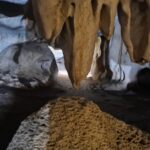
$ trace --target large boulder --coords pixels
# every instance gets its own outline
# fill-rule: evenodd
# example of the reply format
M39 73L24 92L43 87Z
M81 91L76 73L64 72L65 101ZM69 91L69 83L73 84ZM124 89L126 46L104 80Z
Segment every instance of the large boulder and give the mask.
M13 138L7 149L8 150L33 150L37 149L42 150L142 150L146 150L150 149L150 134L145 133L140 130L117 119L106 113L101 111L98 106L91 101L81 97L74 97L62 98L62 97L54 101L50 102L38 111L27 118L22 122L16 134Z
M35 87L45 85L49 85L54 79L56 75L58 70L56 62L53 54L49 48L48 49L48 44L37 42L26 42L28 43L24 43L12 45L5 49L0 53L0 84L1 84L13 87Z

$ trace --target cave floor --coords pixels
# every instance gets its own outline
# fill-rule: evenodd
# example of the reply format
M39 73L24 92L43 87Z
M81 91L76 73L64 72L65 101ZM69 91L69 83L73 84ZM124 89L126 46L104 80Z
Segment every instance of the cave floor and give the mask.
M105 91L100 88L97 83L89 79L85 81L81 84L81 88L77 90L72 88L71 84L69 80L66 76L59 76L54 86L52 85L48 87L43 87L36 89L29 90L23 89L17 89L5 87L0 87L0 150L5 150L13 135L14 135L22 120L32 113L38 110L45 104L50 100L53 100L61 96L82 96L94 101L97 105L98 104L102 111L104 111L125 122L133 125L141 129L150 133L150 97L148 96L139 95L124 91Z

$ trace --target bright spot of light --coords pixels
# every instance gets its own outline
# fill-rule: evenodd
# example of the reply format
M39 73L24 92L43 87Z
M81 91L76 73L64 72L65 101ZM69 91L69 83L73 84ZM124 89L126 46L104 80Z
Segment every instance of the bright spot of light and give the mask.
M87 76L87 78L92 77L92 73L90 71Z
M59 70L58 74L64 76L68 76L68 74L66 70Z

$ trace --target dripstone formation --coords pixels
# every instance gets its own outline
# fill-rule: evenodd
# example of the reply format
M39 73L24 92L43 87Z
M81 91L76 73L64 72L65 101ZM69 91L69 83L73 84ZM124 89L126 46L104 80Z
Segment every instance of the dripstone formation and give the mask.
M45 39L49 42L54 44L62 49L64 54L65 61L65 65L68 72L70 78L74 86L79 86L81 80L85 79L90 70L94 52L94 48L97 36L97 32L101 31L105 38L109 40L113 34L114 28L114 22L117 12L121 26L122 37L125 44L128 50L131 60L138 63L147 63L150 59L150 1L148 0L54 0L30 0L27 7L26 12L26 17L34 20L38 26L40 31Z

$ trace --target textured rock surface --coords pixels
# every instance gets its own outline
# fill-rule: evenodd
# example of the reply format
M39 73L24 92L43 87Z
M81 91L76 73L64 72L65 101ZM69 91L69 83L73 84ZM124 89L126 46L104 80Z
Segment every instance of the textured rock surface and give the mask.
M13 87L32 87L46 85L50 84L54 79L57 73L57 67L55 59L47 44L42 43L38 42L26 42L28 43L21 44L17 44L10 46L2 51L0 54L0 84L3 85L1 84L7 85Z
M7 150L15 150L19 149L26 150L40 149L47 150L83 150L87 149L100 150L146 150L150 150L150 135L142 132L142 131L130 125L125 124L124 122L120 121L106 113L101 111L97 105L92 102L80 97L69 97L67 98L60 98L55 101L49 103L42 108L38 112L33 114L23 121L12 141L8 146Z
M150 22L150 4L149 0L91 0L61 0L63 1L55 0L46 0L43 2L42 0L36 1L37 0L32 0L33 9L35 20L39 28L45 39L53 43L56 42L59 47L63 49L65 60L65 65L72 83L76 86L78 86L81 80L85 79L90 70L94 51L94 47L96 39L96 32L101 31L105 37L105 38L110 39L113 33L114 28L114 24L117 8L118 10L118 14L121 25L122 37L127 48L132 61L140 63L144 63L150 60L150 51L149 53L150 45L150 32L149 28Z
M78 86L81 80L85 79L90 70L93 57L94 49L96 38L97 33L100 29L109 40L113 32L114 26L114 18L116 14L117 9L117 5L119 0L103 0L99 1L95 0L64 0L61 1L57 0L56 1L50 0L46 0L43 2L42 0L36 1L37 0L32 0L34 16L37 23L42 34L43 34L44 38L53 43L57 40L59 47L63 49L65 61L65 65L72 83L76 86Z
M120 3L118 11L120 23L121 23L122 36L129 53L130 57L131 57L132 61L144 63L148 61L150 61L150 27L149 29L150 23L150 1L148 0L127 0L129 1L124 0L120 0Z

